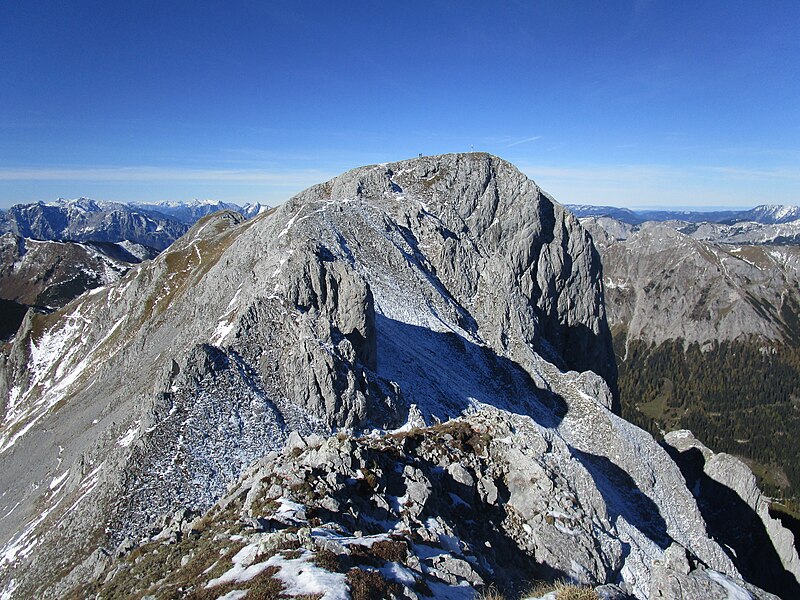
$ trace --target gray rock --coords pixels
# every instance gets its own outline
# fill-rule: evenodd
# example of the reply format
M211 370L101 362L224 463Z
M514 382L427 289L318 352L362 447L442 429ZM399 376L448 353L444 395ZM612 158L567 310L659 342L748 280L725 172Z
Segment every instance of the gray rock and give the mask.
M475 586L479 586L484 584L483 580L474 570L468 562L462 559L456 558L448 554L443 554L431 559L431 571L441 579L447 583L455 585L465 581Z
M731 578L715 571L704 568L697 568L688 573L670 570L669 566L656 564L651 577L649 599L680 600L691 598L710 600L728 600L732 598L744 600L750 599L757 600L775 600L779 597L763 591L737 578Z
M357 169L303 192L275 210L247 221L227 211L202 219L163 253L96 294L84 296L51 315L29 316L7 354L2 380L8 392L0 435L0 513L0 540L6 557L0 584L20 597L62 597L94 575L85 539L112 549L125 537L147 538L161 516L182 508L228 510L244 499L292 497L303 502L330 494L344 510L323 516L348 533L388 522L469 563L481 577L520 577L537 565L553 578L561 575L586 584L621 583L637 597L646 597L654 565L674 541L709 568L736 578L740 574L722 548L709 536L695 500L671 457L648 435L611 412L615 367L603 301L601 264L590 238L574 217L510 164L484 153L423 158ZM434 427L375 438L394 450L389 454L348 432L398 428L408 421L412 403ZM448 481L441 471L456 461L474 474L475 487ZM266 453L282 448L293 430L299 455ZM309 435L343 433L311 446ZM249 523L259 503L242 509ZM470 510L482 510L480 519L463 519Z
M741 460L725 453L714 453L700 442L689 431L675 431L665 435L665 444L678 452L679 462L686 474L688 482L703 506L707 506L716 518L711 524L718 539L733 549L734 558L742 573L759 581L763 587L767 581L779 584L784 591L794 589L800 581L800 560L794 544L794 534L769 515L769 503L758 488L756 479L752 472Z
M478 482L478 490L481 500L490 505L496 504L498 497L498 490L493 480L488 477L482 477Z
M455 463L451 463L446 470L449 475L453 478L453 480L466 486L471 487L475 484L475 481L471 474L461 464Z

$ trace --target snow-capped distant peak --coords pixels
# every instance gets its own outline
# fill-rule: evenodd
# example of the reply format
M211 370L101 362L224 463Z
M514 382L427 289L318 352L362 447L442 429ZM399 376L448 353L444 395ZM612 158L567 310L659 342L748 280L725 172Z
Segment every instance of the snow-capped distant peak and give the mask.
M772 205L766 204L757 206L749 211L747 213L751 220L764 223L783 223L795 220L800 219L800 207L789 205Z
M227 206L227 204L221 201L210 199L194 199L187 202L183 201L164 201L153 203L144 203L145 205L162 207L175 208L200 207L203 206Z

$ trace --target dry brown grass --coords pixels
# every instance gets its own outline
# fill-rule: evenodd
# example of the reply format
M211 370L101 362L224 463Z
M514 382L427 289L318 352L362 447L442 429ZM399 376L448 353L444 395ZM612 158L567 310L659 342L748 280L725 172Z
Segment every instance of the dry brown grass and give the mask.
M557 600L600 600L598 593L593 588L560 581L552 582L536 582L522 597L527 598L532 597L537 598L555 591Z
M555 586L556 596L557 600L600 600L599 594L592 588L563 582L556 582Z
M387 581L379 572L364 570L357 568L351 568L346 575L346 580L351 592L351 596L353 600L371 600L379 598L389 598L393 595L398 595L401 590L401 586L394 582Z
M496 590L494 587L490 586L477 593L474 600L506 600L505 596Z

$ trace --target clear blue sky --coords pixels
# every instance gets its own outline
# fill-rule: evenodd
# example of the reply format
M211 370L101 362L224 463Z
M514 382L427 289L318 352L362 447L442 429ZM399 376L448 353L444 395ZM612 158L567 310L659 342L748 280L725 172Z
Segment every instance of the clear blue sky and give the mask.
M638 206L750 206L759 203L800 203L800 1L652 1L410 2L100 1L0 2L0 205L78 196L127 201L186 200L197 198L278 203L306 186L355 166L443 152L483 150L511 160L560 201Z

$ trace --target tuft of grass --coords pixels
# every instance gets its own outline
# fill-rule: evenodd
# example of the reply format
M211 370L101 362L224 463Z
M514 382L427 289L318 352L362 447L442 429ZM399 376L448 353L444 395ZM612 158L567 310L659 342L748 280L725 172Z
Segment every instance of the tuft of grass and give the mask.
M242 586L236 582L231 582L210 588L198 587L185 595L186 600L215 600L220 597L225 595L230 592L241 588Z
M490 586L482 590L475 595L474 600L506 600L506 597L497 590L494 586Z
M346 581L350 589L352 600L371 600L379 598L390 598L394 595L399 595L402 589L400 585L394 582L389 582L379 572L370 570L364 570L357 568L351 568L346 575Z
M526 598L532 597L537 598L552 592L555 592L557 600L601 600L598 594L592 587L577 585L563 581L549 582L541 581L536 583L521 597Z
M281 597L281 593L284 588L284 584L273 576L281 569L275 567L269 567L250 581L246 598L249 600L276 600Z
M312 561L316 566L331 572L339 572L341 567L341 562L339 556L333 552L329 550L321 548L316 551Z
M532 597L540 597L555 590L555 584L549 582L543 581L537 581L523 594L523 598Z
M559 581L555 583L556 600L600 600L600 596L594 589L590 587L571 584Z
M398 540L382 540L372 544L371 549L373 555L387 562L401 562L407 558L408 554L408 547L406 542Z

